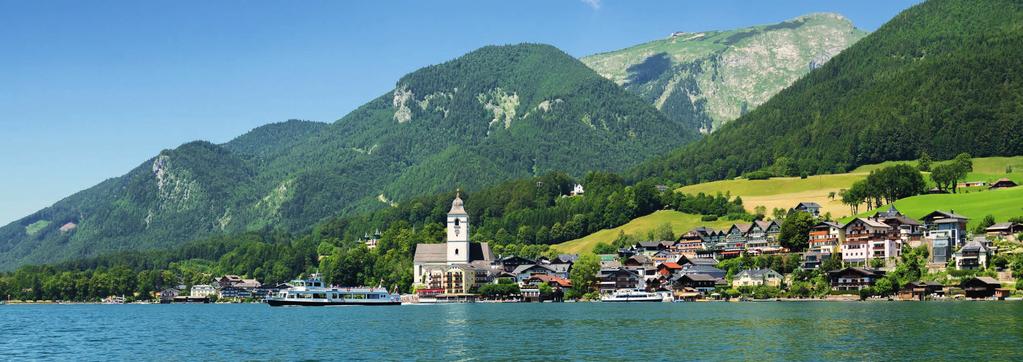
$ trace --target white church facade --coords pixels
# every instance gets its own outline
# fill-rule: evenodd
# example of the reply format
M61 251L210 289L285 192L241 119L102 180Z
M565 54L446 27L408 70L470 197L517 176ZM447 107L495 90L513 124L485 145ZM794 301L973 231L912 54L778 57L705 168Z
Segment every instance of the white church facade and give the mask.
M421 289L435 290L439 293L453 295L473 293L477 285L485 283L489 280L491 266L494 256L487 243L473 243L470 239L469 217L464 208L459 192L453 201L446 219L446 242L442 244L416 244L413 268L414 284Z

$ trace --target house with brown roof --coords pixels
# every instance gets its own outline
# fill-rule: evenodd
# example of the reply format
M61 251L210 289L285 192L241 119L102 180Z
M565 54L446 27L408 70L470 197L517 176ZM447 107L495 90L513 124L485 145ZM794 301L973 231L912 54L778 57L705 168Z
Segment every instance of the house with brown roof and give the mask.
M871 218L856 218L843 226L846 241L841 246L843 261L849 263L864 263L870 259L891 257L892 254L898 256L898 244L889 239L889 234L892 230L892 226Z
M828 272L828 276L832 289L838 291L856 291L868 287L873 286L876 281L885 275L885 271L875 269L852 267L845 268Z
M960 283L959 287L963 289L967 298L990 298L995 296L997 290L1001 287L1001 283L995 279L990 277L983 276L981 277L971 278L967 279Z
M1017 183L1007 178L1001 178L990 185L989 189L994 189L1009 188L1018 186Z
M1014 240L1017 234L1023 233L1023 224L1012 222L1004 222L1002 223L997 223L985 229L986 235L990 237L1002 238Z

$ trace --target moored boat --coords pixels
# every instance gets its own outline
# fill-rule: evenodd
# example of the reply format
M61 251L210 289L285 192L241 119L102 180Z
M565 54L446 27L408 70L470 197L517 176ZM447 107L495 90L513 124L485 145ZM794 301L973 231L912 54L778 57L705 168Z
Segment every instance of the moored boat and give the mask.
M288 284L292 287L282 290L266 299L266 303L272 306L326 306L365 305L373 306L380 305L401 305L399 293L392 293L381 287L327 287L318 274L313 274L310 278L294 280Z
M614 293L602 297L601 302L661 302L665 301L665 297L659 294L632 289L618 289Z

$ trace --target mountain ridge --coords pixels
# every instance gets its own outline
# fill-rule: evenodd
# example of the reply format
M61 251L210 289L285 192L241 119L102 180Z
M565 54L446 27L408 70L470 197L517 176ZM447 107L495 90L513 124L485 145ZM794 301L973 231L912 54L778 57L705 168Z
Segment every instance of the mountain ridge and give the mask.
M562 170L577 175L592 170L620 171L647 158L697 138L681 124L667 119L652 107L603 78L576 59L549 45L522 44L484 47L450 61L416 70L397 80L394 90L375 98L331 124L292 121L262 126L221 145L197 141L164 151L125 174L75 194L47 208L0 228L0 269L9 269L25 263L46 263L115 251L163 248L215 234L274 228L294 232L306 230L325 218L385 207L380 199L400 202L417 196L460 187L471 189L511 179ZM74 229L59 230L70 222Z

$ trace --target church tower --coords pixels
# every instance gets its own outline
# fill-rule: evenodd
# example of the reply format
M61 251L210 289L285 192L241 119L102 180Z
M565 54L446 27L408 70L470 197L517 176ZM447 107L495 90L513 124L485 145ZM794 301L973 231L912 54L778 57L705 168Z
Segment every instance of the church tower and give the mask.
M447 262L449 265L454 264L464 264L468 263L470 259L469 250L469 229L468 216L463 207L463 202L460 197L460 191L458 191L447 216Z

